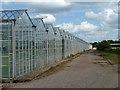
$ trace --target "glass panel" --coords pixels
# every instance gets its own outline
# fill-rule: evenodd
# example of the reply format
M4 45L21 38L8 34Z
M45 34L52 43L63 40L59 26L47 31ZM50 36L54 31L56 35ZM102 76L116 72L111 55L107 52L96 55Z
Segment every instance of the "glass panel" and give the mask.
M14 11L11 10L9 11L0 11L1 14L2 12L1 18L2 16L2 20L7 19L5 20L10 19L16 19L19 15L20 17L21 13L26 12L24 10L20 11L16 11L12 10Z

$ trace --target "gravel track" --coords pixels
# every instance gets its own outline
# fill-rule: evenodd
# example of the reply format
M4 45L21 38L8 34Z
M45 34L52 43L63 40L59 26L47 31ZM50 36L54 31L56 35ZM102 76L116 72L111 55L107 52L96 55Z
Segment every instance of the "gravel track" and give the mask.
M118 77L117 66L119 65L112 65L106 64L108 65L102 65L96 64L94 63L99 61L103 57L97 56L95 51L89 51L76 58L68 63L64 65L64 68L57 72L56 72L53 74L46 77L35 80L29 81L31 82L20 83L16 84L14 88L117 88L118 86Z

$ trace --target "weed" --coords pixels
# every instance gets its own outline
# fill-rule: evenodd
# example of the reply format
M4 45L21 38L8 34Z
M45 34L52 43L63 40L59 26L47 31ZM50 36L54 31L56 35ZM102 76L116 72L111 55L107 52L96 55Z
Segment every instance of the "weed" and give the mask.
M72 57L76 55L70 54L71 58Z
M50 71L48 70L44 71L47 73Z
M19 81L16 77L13 81L13 83L15 83L19 82Z
M49 70L52 70L56 68L57 67L50 67Z
M2 80L2 83L5 83L5 80Z

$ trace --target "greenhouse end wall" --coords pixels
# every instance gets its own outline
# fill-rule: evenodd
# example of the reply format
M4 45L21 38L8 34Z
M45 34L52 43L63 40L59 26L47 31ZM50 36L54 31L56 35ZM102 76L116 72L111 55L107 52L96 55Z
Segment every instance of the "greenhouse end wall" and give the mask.
M0 38L1 36L0 41L1 44L0 48L1 50L0 55L2 63L2 77L7 78L8 77L12 77L12 37L11 39L12 35L11 37L12 33L11 29L12 23L10 22L2 22L2 25L0 25L1 28L0 33Z
M2 62L2 65L0 65L2 68L2 78L12 78L20 76L32 71L38 68L42 68L59 61L65 58L71 54L75 54L84 50L88 50L90 44L78 38L71 34L51 25L45 25L42 19L38 18L34 19L30 19L25 9L25 11L21 10L23 11L12 11L6 12L18 13L17 18L14 19L2 20L2 22L0 22L0 28L1 26L0 33L0 62Z

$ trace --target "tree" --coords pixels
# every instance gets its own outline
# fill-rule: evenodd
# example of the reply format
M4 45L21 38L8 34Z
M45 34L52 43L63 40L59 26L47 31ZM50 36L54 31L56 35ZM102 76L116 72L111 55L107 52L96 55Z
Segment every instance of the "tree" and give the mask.
M91 45L94 47L97 47L97 44L99 43L95 42Z
M97 46L98 51L99 50L104 50L112 48L111 47L109 42L105 40L104 40L100 42L99 42Z
M110 43L114 43L116 41L110 40L107 41Z

